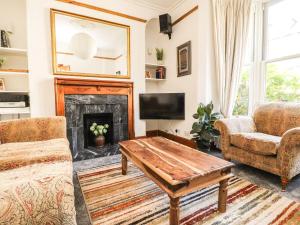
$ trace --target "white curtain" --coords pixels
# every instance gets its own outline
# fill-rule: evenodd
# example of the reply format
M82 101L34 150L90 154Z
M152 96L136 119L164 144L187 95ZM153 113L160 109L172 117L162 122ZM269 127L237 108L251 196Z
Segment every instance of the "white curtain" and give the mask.
M219 96L221 113L226 117L231 116L233 111L235 101L237 94L243 60L246 49L246 43L248 34L248 30L252 5L252 0L212 0L213 18L216 65L217 81Z

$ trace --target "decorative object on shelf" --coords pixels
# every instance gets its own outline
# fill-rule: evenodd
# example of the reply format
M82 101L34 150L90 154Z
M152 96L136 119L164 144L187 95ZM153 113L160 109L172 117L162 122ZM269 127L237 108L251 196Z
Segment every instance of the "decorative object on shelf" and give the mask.
M95 136L95 146L98 147L103 147L105 143L105 136L103 136L107 133L109 126L108 124L100 125L98 125L98 124L94 122L90 128L90 130Z
M145 71L145 78L151 78L151 74L150 71Z
M4 63L6 59L5 57L0 57L0 69Z
M3 78L0 78L0 91L5 91L5 83Z
M164 50L161 48L162 49L156 48L156 57L158 65L163 65Z
M156 79L165 79L166 77L166 68L162 66L158 66L160 67L157 67L156 72Z
M193 123L192 129L190 133L194 135L193 140L195 140L199 149L202 150L209 150L215 148L216 140L217 142L220 135L220 132L216 129L214 128L214 124L216 120L220 119L222 116L221 114L217 112L213 113L213 109L214 107L212 102L208 103L210 104L205 105L202 103L200 103L197 109L197 111L193 116L193 118L198 120L199 121Z
M147 48L147 53L150 57L152 55L153 51L151 48Z
M13 33L12 32L4 30L0 30L0 38L1 40L0 47L10 48L11 46L10 42L9 35Z
M179 77L187 75L190 75L192 71L191 65L191 41L189 41L177 47L177 68L178 73L177 76Z

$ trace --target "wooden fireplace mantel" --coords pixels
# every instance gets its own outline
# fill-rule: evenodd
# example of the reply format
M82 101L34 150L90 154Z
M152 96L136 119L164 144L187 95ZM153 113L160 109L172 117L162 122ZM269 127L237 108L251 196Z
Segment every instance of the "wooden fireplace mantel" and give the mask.
M55 90L55 94L56 116L65 116L65 95L74 95L78 94L83 95L85 94L90 95L126 95L128 99L128 133L129 139L133 139L135 137L134 126L134 116L133 93L133 82L129 82L111 81L77 79L61 78L55 78L54 81Z

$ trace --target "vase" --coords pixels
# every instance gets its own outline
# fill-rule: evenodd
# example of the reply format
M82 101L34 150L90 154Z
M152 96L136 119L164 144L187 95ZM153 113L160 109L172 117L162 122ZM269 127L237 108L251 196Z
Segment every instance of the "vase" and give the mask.
M104 146L105 142L105 137L102 135L98 135L100 136L95 137L95 145L97 148L102 147Z

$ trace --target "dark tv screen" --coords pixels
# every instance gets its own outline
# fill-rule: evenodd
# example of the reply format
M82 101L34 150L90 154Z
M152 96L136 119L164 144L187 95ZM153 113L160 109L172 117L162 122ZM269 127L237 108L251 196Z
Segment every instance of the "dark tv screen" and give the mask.
M140 110L140 119L160 119L181 120L185 119L185 93L156 93L154 94L139 94Z

